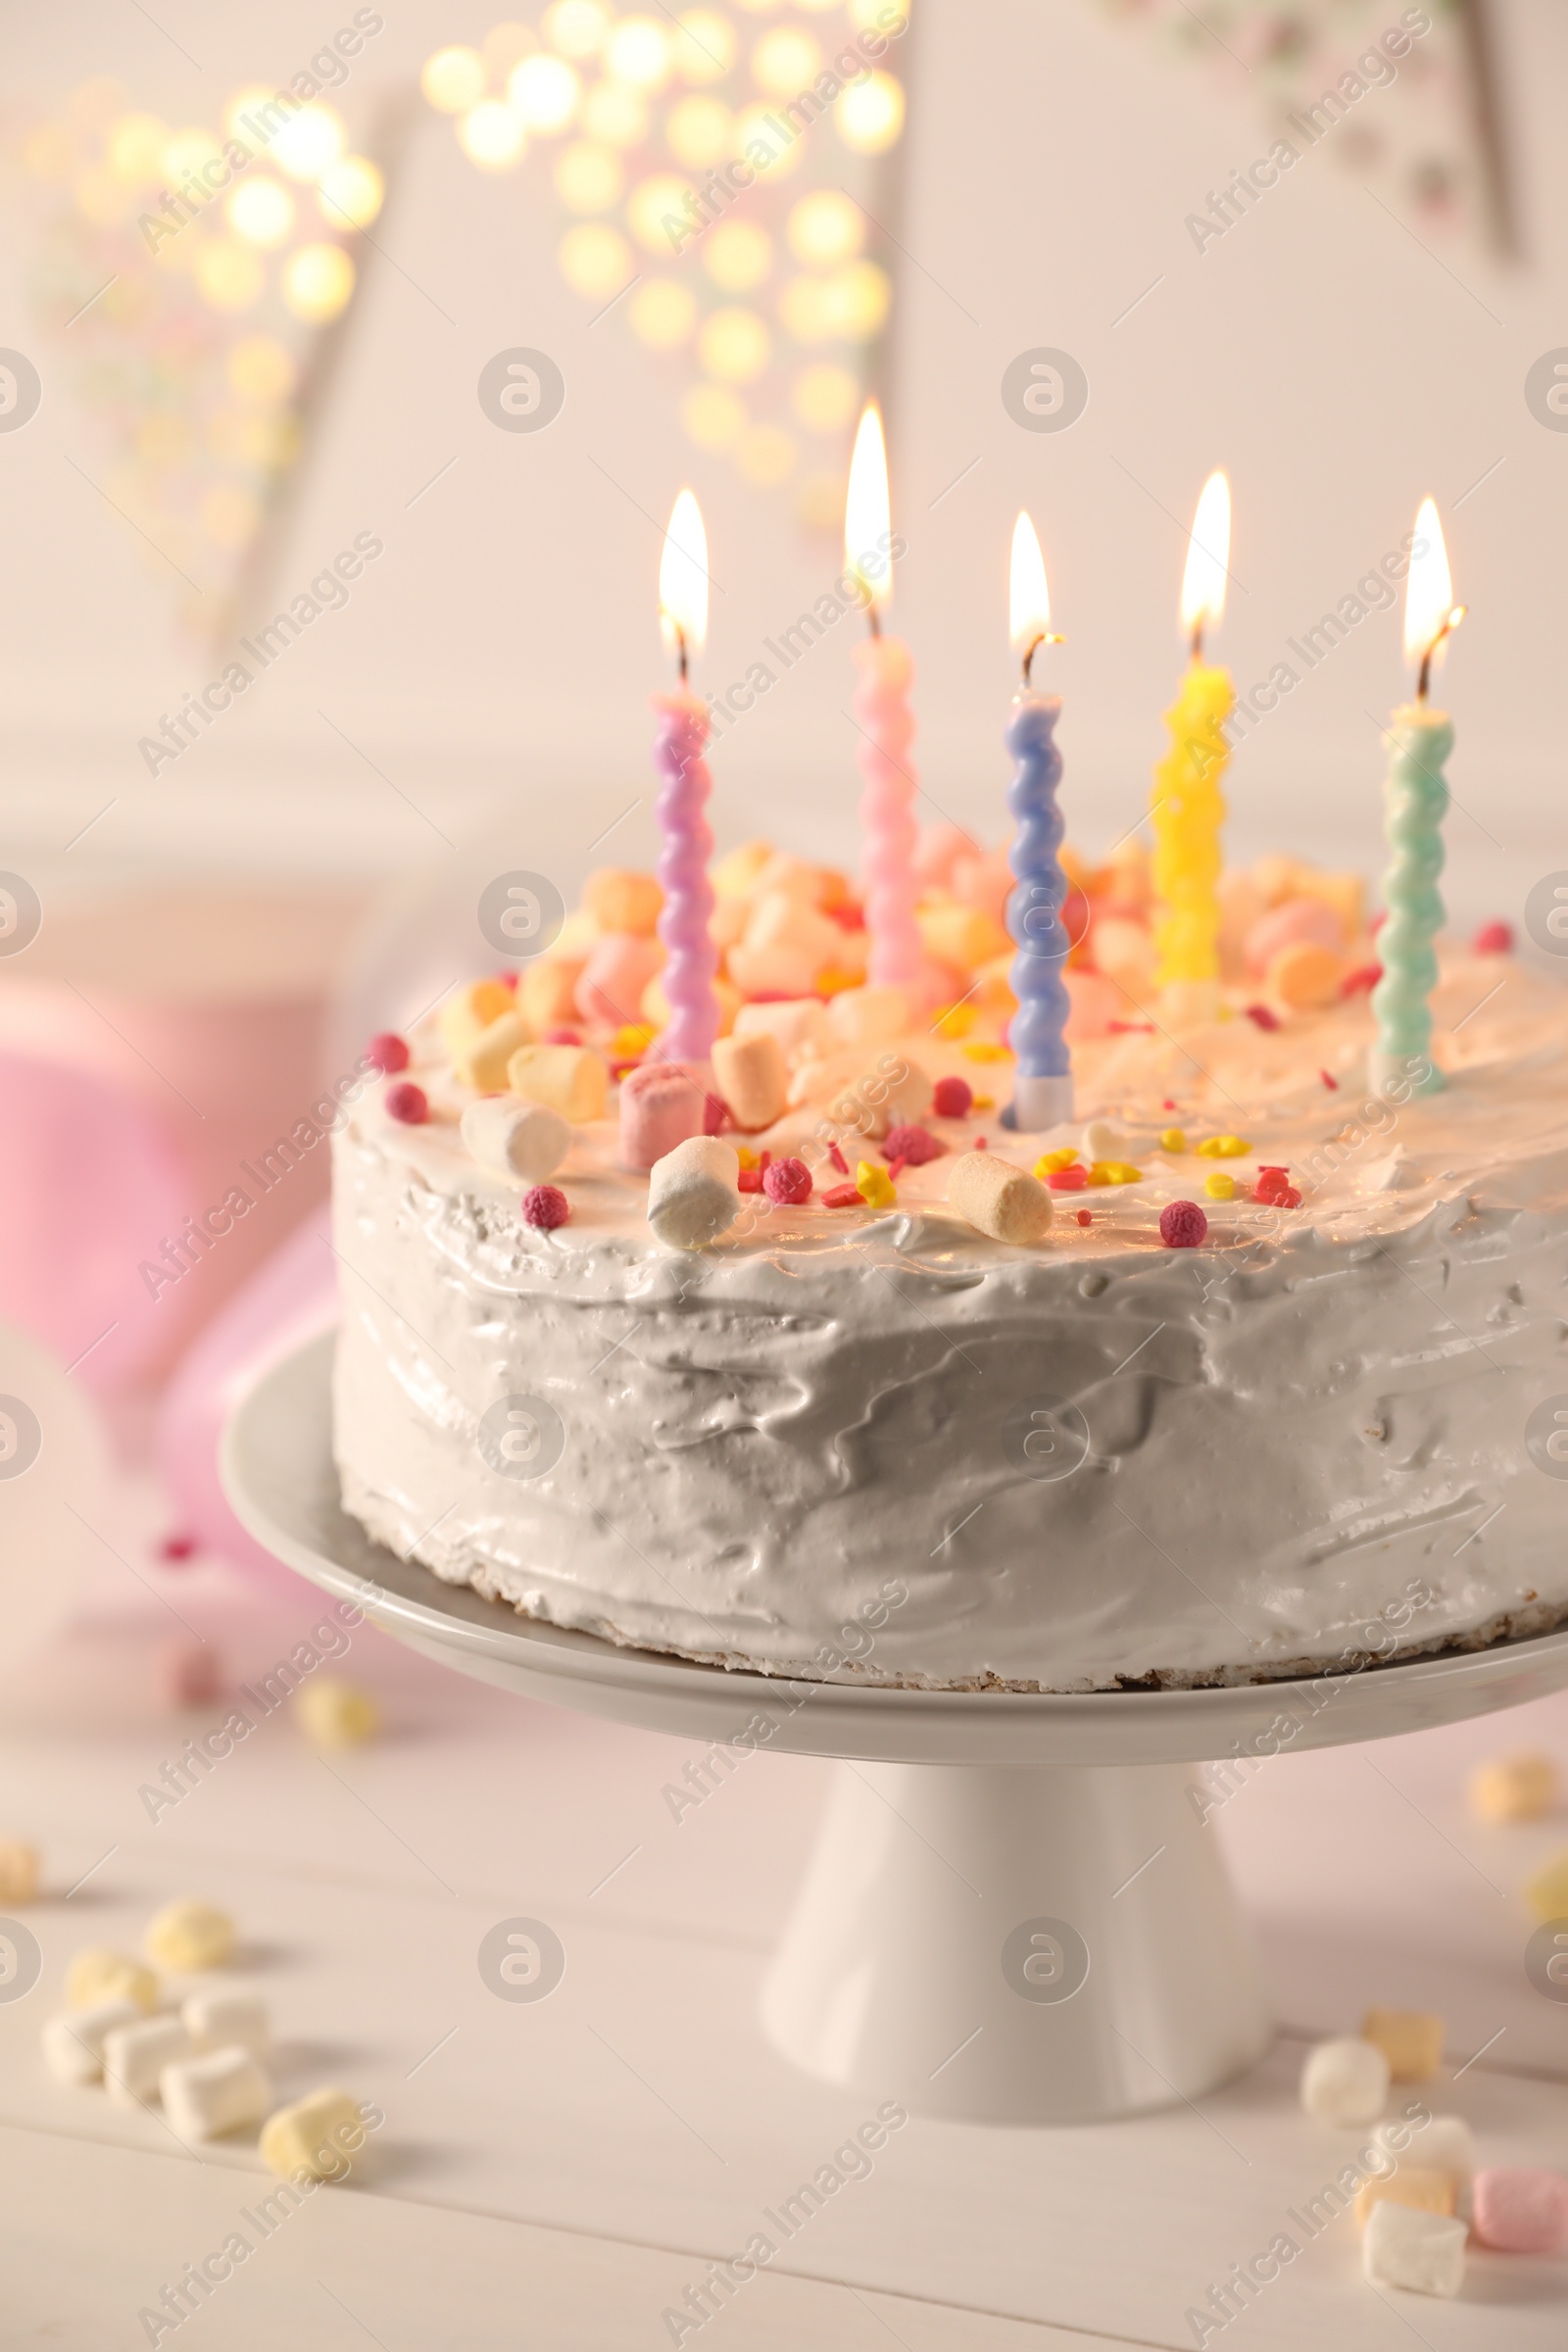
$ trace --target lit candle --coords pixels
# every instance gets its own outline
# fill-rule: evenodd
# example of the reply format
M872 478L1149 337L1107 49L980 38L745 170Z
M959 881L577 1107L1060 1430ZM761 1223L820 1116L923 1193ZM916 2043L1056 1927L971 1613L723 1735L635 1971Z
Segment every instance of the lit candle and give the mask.
M1225 474L1217 470L1209 478L1199 501L1184 576L1180 617L1193 654L1177 702L1165 714L1172 749L1155 769L1151 812L1155 840L1151 875L1157 906L1155 919L1156 973L1167 1012L1181 1022L1212 1019L1219 1008L1219 907L1217 887L1222 868L1220 830L1227 809L1220 787L1229 755L1222 731L1235 700L1228 671L1203 662L1204 630L1223 614L1230 536L1230 492Z
M706 812L711 778L703 757L710 730L709 707L689 685L689 659L706 642L709 580L706 535L694 493L684 488L676 501L665 541L660 575L660 621L665 648L678 656L680 685L676 691L655 696L653 706L661 719L654 758L664 783L656 807L664 839L657 870L665 895L657 929L669 955L661 979L671 1016L656 1043L657 1058L702 1067L708 1063L720 1020L713 983L718 956L710 929L714 900L708 869L713 839Z
M1391 755L1385 789L1387 838L1394 859L1383 883L1386 914L1375 943L1384 973L1371 994L1378 1031L1370 1058L1370 1081L1377 1092L1396 1079L1412 1094L1438 1093L1446 1083L1429 1054L1432 1025L1429 1000L1439 974L1433 941L1445 918L1438 882L1444 863L1443 822L1449 797L1443 767L1454 742L1450 718L1427 705L1432 671L1465 608L1453 606L1449 566L1436 504L1429 496L1419 508L1407 584L1404 631L1405 657L1417 669L1416 701L1395 710L1389 733Z
M866 592L870 637L853 651L860 676L853 707L860 728L857 757L864 785L859 805L870 982L903 986L914 997L924 994L929 966L913 915L918 892L912 861L918 832L913 811L917 785L907 753L915 730L908 698L914 672L907 645L882 633L881 615L890 601L892 584L890 498L884 438L878 408L871 402L862 414L853 456L846 510L846 564Z
M1074 1115L1071 1058L1063 1034L1071 1004L1062 976L1070 944L1060 918L1068 885L1058 857L1064 826L1056 799L1063 761L1054 740L1062 701L1031 691L1032 663L1041 645L1052 641L1048 585L1039 542L1028 514L1019 513L1013 533L1010 572L1010 636L1022 659L1022 687L1013 704L1004 741L1016 763L1007 802L1017 824L1008 861L1017 883L1006 906L1007 926L1018 948L1009 975L1018 1004L1008 1033L1015 1059L1012 1101L1001 1114L1004 1127L1037 1133Z

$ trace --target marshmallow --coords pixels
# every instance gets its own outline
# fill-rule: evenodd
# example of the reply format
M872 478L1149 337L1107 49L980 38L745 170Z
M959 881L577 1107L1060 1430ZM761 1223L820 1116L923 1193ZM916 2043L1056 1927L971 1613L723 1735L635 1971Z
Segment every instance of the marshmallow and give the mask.
M1301 944L1310 944L1338 952L1345 945L1342 925L1334 909L1321 900L1298 897L1279 905L1255 921L1247 934L1244 951L1248 970L1255 978L1263 977L1283 950Z
M1467 1788L1471 1809L1481 1820L1495 1824L1509 1824L1536 1820L1552 1809L1557 1800L1558 1779L1555 1763L1544 1755L1527 1753L1482 1763L1472 1774Z
M0 1904L23 1906L33 1902L37 1896L39 1861L36 1849L24 1840L0 1838Z
M1102 1162L1125 1162L1134 1160L1140 1148L1136 1141L1104 1120L1090 1120L1083 1129L1080 1140L1080 1155L1090 1166Z
M534 1035L541 1035L553 1028L573 1025L576 1018L575 992L585 959L555 956L539 958L522 966L518 981L517 1005Z
M1568 2181L1561 2174L1539 2167L1486 2168L1474 2177L1471 2220L1479 2242L1502 2251L1546 2253L1558 2251L1568 2240Z
M1470 2126L1463 2118L1453 2115L1433 2117L1421 2127L1399 2117L1380 2125L1372 2136L1374 2146L1385 2151L1395 2164L1412 2163L1421 2171L1447 2175L1455 2184L1457 2210L1462 2210L1475 2169L1475 2144Z
M513 1054L532 1041L528 1023L516 1009L509 1009L483 1030L466 1054L455 1063L455 1074L459 1083L481 1094L500 1093L506 1087L508 1066Z
M585 1047L532 1045L522 1047L513 1054L507 1066L506 1080L512 1094L554 1109L573 1125L582 1125L604 1116L609 1087L609 1068L601 1055Z
M967 975L980 965L1010 952L1012 944L1001 922L984 907L955 899L928 905L916 910L916 922L926 954Z
M826 1052L833 1034L828 1011L815 996L742 1005L734 1017L733 1034L738 1040L767 1033L775 1037L787 1062L815 1057Z
M367 2134L359 2103L339 2088L322 2088L292 2104L277 2110L265 2121L260 2137L260 2155L269 2168L282 2179L297 2179L301 2171L314 2180L338 2180L351 2170L350 2159L363 2147Z
M663 903L663 891L654 875L629 869L604 868L590 872L583 887L582 905L603 933L652 937Z
M759 877L775 856L771 845L761 841L754 841L726 854L712 864L710 871L710 881L717 899L749 898L755 891Z
M1342 979L1348 967L1345 957L1336 951L1305 941L1283 949L1272 960L1266 972L1266 989L1282 1004L1296 1010L1321 1009L1337 1002Z
M454 991L443 1004L439 1017L439 1031L448 1056L454 1064L460 1064L491 1024L514 1007L514 992L498 980L487 978L471 982Z
M1568 1850L1555 1855L1538 1869L1525 1884L1523 1890L1526 1901L1539 1921L1544 1924L1568 1915Z
M265 2004L254 1994L224 1990L206 1990L193 1993L182 2002L179 2016L195 2051L202 2052L237 2045L261 2062L267 2058L270 2045L269 2018Z
M1052 1203L1049 1189L1026 1171L989 1152L969 1152L956 1159L949 1179L947 1198L950 1207L980 1231L1002 1242L1022 1246L1041 1241L1052 1221Z
M49 2020L42 2031L41 2043L47 2069L58 2082L74 2084L95 2083L102 2080L105 2037L113 2031L140 2020L142 2013L136 2004L126 1999L113 1999Z
M1014 886L1014 880L1005 851L997 850L980 856L965 857L956 861L951 878L951 888L956 898L986 912L999 926L1003 920L1006 902Z
M209 2140L262 2120L271 2103L272 2091L268 2076L248 2050L232 2045L166 2065L158 2082L166 2115L176 2135L185 2140Z
M645 988L665 961L665 952L657 940L629 933L610 933L594 944L575 988L576 1008L583 1018L616 1028L636 1021Z
M1403 2165L1395 2174L1365 2180L1355 2196L1354 2211L1357 2223L1364 2229L1378 2203L1388 2200L1425 2212L1453 2215L1458 2183L1447 2172Z
M776 994L797 997L810 993L819 972L845 963L848 935L841 925L784 891L767 892L756 902L742 941L729 952L729 975L746 996Z
M833 1039L841 1045L865 1048L889 1043L904 1033L910 1023L910 1003L906 990L890 984L872 984L840 992L827 1004L825 1019Z
M658 1239L668 1248L700 1248L717 1239L734 1221L740 1210L739 1160L734 1148L716 1138L693 1135L656 1161L650 1173L647 1218Z
M626 1073L620 1087L620 1154L623 1165L632 1170L650 1169L684 1140L704 1134L708 1094L700 1073L679 1062L649 1061Z
M788 1090L788 1073L781 1047L774 1036L764 1033L744 1038L719 1039L711 1049L714 1079L737 1127L754 1132L773 1124L785 1109Z
M1382 2048L1356 2037L1341 2037L1322 2042L1310 2052L1300 2076L1299 2094L1303 2108L1316 2119L1332 2124L1357 2126L1375 2121L1386 2103L1391 2078L1390 2064Z
M69 1966L66 1986L67 2005L73 2010L88 2010L111 2000L127 2000L145 2014L154 2008L158 1995L157 1980L152 1971L126 1956L97 1947L78 1951Z
M1373 2007L1363 2016L1361 2038L1381 2049L1388 2061L1393 2081L1422 2082L1431 2078L1441 2064L1446 2031L1443 2017L1433 2014Z
M571 1146L572 1128L559 1111L543 1103L494 1097L466 1105L460 1123L461 1140L475 1161L490 1172L531 1184L540 1182L555 1172Z
M166 2067L195 2055L196 2045L179 2017L164 2013L114 2028L104 2038L102 2060L105 2084L111 2098L122 2105L138 2106L157 2095L161 2074Z
M935 1087L925 1071L894 1051L884 1050L872 1067L858 1069L852 1083L834 1097L828 1114L844 1129L881 1140L895 1126L919 1124L932 1110Z
M1363 2275L1373 2286L1394 2286L1444 2297L1456 2296L1462 2283L1467 2230L1464 2222L1385 2199L1376 2205L1367 2224L1362 2243Z
M179 1972L213 1969L224 1965L231 1956L236 1936L233 1920L211 1904L197 1898L183 1898L168 1905L153 1918L145 1933L144 1943L150 1958L166 1970Z
M293 1699L293 1718L305 1738L318 1749L344 1749L368 1742L379 1733L382 1712L374 1698L352 1683L334 1677L318 1675L300 1687Z

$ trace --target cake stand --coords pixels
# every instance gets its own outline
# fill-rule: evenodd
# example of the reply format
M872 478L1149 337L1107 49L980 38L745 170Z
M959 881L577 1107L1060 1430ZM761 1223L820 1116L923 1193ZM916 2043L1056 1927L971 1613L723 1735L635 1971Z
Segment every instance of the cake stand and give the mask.
M231 1504L250 1533L277 1557L421 1654L503 1689L688 1740L843 1758L817 1847L762 1992L763 2023L777 2048L809 2074L945 2117L1027 2126L1106 2120L1201 2096L1259 2058L1272 2031L1256 1954L1231 1888L1196 1764L1407 1733L1525 1702L1568 1685L1568 1634L1307 1682L1199 1690L1069 1695L924 1691L784 1680L690 1663L529 1621L377 1546L341 1511L330 1441L330 1333L276 1362L236 1408L225 1433L221 1473Z

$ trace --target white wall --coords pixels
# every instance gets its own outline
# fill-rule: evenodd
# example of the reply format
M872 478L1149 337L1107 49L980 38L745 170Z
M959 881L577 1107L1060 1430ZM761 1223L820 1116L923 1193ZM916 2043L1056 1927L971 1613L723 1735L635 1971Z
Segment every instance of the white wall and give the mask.
M1455 907L1505 910L1555 853L1561 786L1555 701L1568 596L1563 527L1568 440L1536 424L1521 396L1528 364L1568 335L1563 268L1568 25L1542 0L1507 0L1500 14L1505 75L1520 130L1530 265L1501 270L1470 252L1432 257L1325 153L1313 152L1242 225L1200 257L1182 225L1206 189L1263 146L1254 115L1082 0L918 0L893 440L898 518L910 543L895 611L920 661L920 757L934 805L995 831L1003 824L1005 552L1013 511L1027 502L1042 529L1057 611L1071 830L1091 848L1136 820L1180 660L1174 618L1186 521L1205 471L1223 461L1234 481L1238 581L1218 651L1249 684L1404 530L1428 488L1446 509L1457 589L1472 611L1444 681L1459 729L1450 854ZM88 422L57 390L25 432L0 437L0 720L8 862L69 881L154 870L369 870L443 859L443 843L318 717L322 710L452 836L500 789L592 798L646 788L649 693L662 673L653 619L658 531L680 478L693 478L708 514L716 594L706 683L734 677L835 567L770 499L684 449L673 416L678 380L564 288L538 176L483 179L431 118L380 235L395 265L374 270L284 579L297 586L362 526L384 536L386 557L178 767L149 781L135 740L206 667L174 639L168 601L122 525L65 462L104 471ZM1380 715L1402 691L1397 612L1372 617L1261 726L1233 767L1234 839L1376 858ZM104 72L171 120L200 120L239 80L291 73L338 19L318 0L284 0L256 18L162 0L158 19L202 64L198 74L140 12L95 0L65 17L35 11L7 33L12 88L44 97ZM845 624L736 728L715 759L719 830L849 846L855 788ZM555 353L569 382L563 417L538 437L502 435L479 413L474 379L495 349L523 341ZM1017 350L1045 343L1074 352L1092 380L1089 412L1069 433L1026 435L1003 413L999 378ZM348 97L416 71L433 45L483 34L490 14L416 2L393 10ZM52 357L24 306L15 239L0 283L0 340ZM116 805L69 858L63 846L109 800ZM636 850L645 808L616 840Z

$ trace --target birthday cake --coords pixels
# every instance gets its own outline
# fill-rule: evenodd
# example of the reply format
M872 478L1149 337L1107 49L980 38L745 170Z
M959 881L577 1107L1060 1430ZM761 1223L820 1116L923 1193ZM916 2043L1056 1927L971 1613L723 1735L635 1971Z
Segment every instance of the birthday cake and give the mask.
M753 845L715 865L720 1039L707 1067L668 1066L650 1048L668 1018L653 877L602 872L542 956L463 988L409 1037L374 1041L375 1078L333 1141L343 1312L335 1374L335 1443L345 1507L383 1544L531 1617L652 1650L772 1675L948 1688L1074 1691L1283 1678L1526 1637L1568 1621L1568 1549L1560 1540L1568 1382L1568 1032L1560 992L1514 961L1499 928L1440 953L1431 1048L1444 1090L1417 1055L1367 1085L1378 950L1356 879L1274 858L1220 882L1222 982L1209 1017L1169 1022L1154 985L1150 869L1136 841L1093 870L1064 851L1074 1117L1032 1135L1000 1123L1012 1095L1006 860L947 828L921 841L917 920L931 992L867 983L863 913L848 877Z

